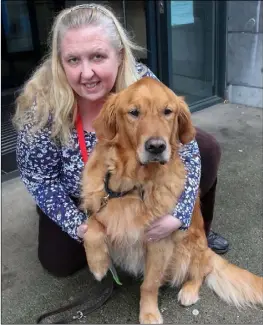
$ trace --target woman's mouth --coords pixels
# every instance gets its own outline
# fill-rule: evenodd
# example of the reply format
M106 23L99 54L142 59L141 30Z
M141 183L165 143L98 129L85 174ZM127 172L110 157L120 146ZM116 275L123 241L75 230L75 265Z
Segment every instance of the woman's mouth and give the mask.
M94 89L100 82L99 80L98 82L86 83L85 86L87 89Z

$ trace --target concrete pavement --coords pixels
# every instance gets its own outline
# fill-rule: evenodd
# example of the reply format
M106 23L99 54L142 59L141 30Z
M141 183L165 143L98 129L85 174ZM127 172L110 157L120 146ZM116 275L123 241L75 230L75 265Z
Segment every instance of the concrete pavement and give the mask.
M202 111L193 113L194 124L213 134L221 144L222 154L218 183L218 188L213 228L227 238L231 244L231 249L225 256L230 261L259 275L263 276L262 259L263 228L262 216L262 110L233 104L218 104ZM2 323L18 324L35 323L38 316L43 313L58 307L68 302L89 287L89 281L87 277L87 270L82 270L72 277L65 279L57 279L46 273L41 267L37 259L37 242L38 222L34 203L18 177L2 184ZM196 305L185 308L180 306L177 302L177 290L168 288L162 289L160 295L160 306L166 323L197 324L258 324L263 322L262 310L251 310L239 311L235 308L224 303L207 288L203 286L199 300ZM138 323L139 283L134 280L116 291L108 303L79 322L94 323Z

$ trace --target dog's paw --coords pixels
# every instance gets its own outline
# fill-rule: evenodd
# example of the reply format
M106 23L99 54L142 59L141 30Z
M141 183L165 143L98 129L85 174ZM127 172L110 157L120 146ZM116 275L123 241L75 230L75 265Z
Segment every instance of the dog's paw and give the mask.
M185 286L179 291L178 296L178 300L181 305L185 306L189 306L195 304L199 299L199 294L189 286Z
M140 319L139 317L140 324L163 324L163 319L161 314L160 313L158 309L156 312L141 312L140 315Z
M94 276L97 281L101 281L105 276L107 272L108 271L104 272L92 272Z
M89 268L91 272L94 276L97 281L101 281L104 278L108 271L110 266L110 259L108 255L103 256L105 257L98 259L97 257L94 261L94 258L90 264L89 262Z

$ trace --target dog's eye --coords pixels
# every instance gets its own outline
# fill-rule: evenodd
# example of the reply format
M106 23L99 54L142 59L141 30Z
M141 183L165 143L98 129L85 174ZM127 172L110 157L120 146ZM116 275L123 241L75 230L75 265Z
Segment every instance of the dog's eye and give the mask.
M140 113L138 109L135 108L135 109L130 110L129 113L131 115L134 117L138 117Z
M165 108L164 111L164 115L168 116L169 115L172 113L172 110L168 108Z

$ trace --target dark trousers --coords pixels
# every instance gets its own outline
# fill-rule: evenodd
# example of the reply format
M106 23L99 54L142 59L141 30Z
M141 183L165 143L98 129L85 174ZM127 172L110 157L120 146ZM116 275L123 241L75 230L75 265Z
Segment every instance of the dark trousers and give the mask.
M56 276L62 277L71 275L82 268L87 264L83 245L70 237L67 233L63 232L59 226L49 218L37 207L37 210L39 214L39 240L38 253L39 259L43 267L51 273ZM201 180L200 184L201 194L201 206L205 227L206 233L209 232L213 218L216 191L217 175L221 154L220 146L213 136L199 129L197 129L196 139L200 150L202 167L201 172Z

